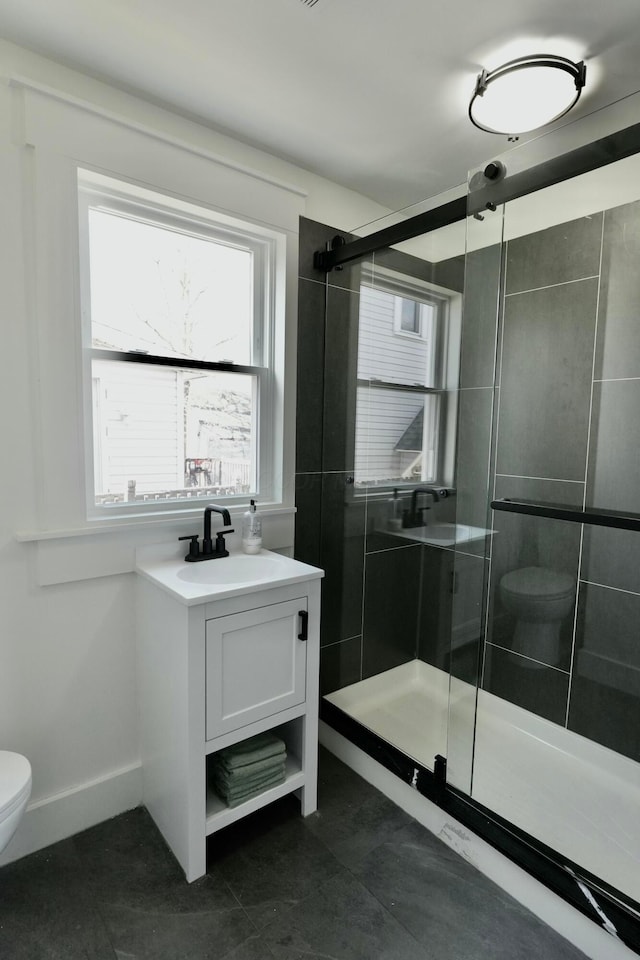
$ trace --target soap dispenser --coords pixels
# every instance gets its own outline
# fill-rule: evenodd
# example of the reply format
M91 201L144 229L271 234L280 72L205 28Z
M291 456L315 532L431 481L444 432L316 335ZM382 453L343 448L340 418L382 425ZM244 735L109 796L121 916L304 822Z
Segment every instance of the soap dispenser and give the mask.
M402 527L401 501L398 495L398 489L394 487L393 494L393 498L389 500L388 529L394 531L400 531Z
M243 515L242 534L242 547L245 554L255 554L259 553L262 547L262 521L260 516L257 511L256 501L252 499L250 502L250 509Z

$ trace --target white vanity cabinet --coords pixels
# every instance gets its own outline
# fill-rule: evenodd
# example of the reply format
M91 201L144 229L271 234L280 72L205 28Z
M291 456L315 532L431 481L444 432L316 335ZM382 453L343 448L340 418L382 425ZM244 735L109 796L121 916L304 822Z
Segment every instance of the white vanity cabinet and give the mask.
M139 563L137 625L143 801L191 882L206 873L206 836L288 793L296 792L304 817L316 810L319 656L320 581L322 571L283 557L282 577L237 589L226 585L212 596L185 596L179 583L174 591L170 575L158 565ZM236 807L229 807L214 793L207 775L208 759L220 749L265 731L272 731L287 743L287 780Z

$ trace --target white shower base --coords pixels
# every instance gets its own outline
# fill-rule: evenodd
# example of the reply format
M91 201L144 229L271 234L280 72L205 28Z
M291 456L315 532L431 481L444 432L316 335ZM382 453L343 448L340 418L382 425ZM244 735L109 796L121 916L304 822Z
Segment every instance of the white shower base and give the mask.
M471 797L491 810L633 898L640 902L640 765L612 751L481 690L478 695ZM474 687L456 680L450 724L448 720L449 675L417 659L328 695L326 699L422 765L432 769L435 754L447 755L451 782L468 792L473 734Z

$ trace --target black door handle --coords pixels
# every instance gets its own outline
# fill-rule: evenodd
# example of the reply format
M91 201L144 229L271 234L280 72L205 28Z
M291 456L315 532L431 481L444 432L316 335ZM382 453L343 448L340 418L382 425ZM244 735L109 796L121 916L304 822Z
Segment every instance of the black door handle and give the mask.
M300 618L300 632L298 635L298 639L305 642L308 640L308 611L304 610L300 610L298 614Z

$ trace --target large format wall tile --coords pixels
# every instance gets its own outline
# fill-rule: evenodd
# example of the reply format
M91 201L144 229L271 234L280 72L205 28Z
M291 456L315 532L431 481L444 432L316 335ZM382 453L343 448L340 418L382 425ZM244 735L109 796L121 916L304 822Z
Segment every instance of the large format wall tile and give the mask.
M377 674L415 658L416 650L420 573L421 547L416 545L397 550L384 551L367 555L365 573L365 598L363 644L363 678Z
M359 309L359 294L329 286L327 293L327 307L325 337L323 444L323 471L352 470L354 465L356 391L357 356Z
M583 480L585 468L598 280L586 280L505 298L505 306L499 418L497 472L502 474L559 479Z
M602 224L602 213L550 227L541 231L509 241L507 251L506 293L509 294L596 276L599 270Z
M487 499L491 450L491 430L493 411L494 390L487 388L460 390L458 401L458 428L455 484L456 488L456 519L458 523L484 528L487 520ZM484 550L484 543L480 543L479 550Z
M594 384L592 422L587 484L587 502L589 506L624 512L640 512L640 415L640 379L636 380L612 381Z
M322 492L321 565L325 571L322 589L321 641L323 645L357 636L362 633L362 603L364 552L364 532L365 514L364 503L354 501L351 495L354 487L349 482L350 474L342 473L323 473Z
M486 644L483 680L483 688L493 694L558 724L564 725L566 712L569 683L569 674L553 668L531 665L529 660L490 644Z
M514 570L535 566L570 575L577 584L580 544L580 526L573 523L518 514L494 511L492 523L493 535L489 609L488 640L511 650L516 623L515 616L504 607L500 588L500 583L504 575ZM497 499L529 500L550 503L562 503L578 507L582 505L584 484L511 477L497 477L495 490ZM560 635L561 641L559 662L549 665L568 670L571 662L573 622L573 608L562 622ZM544 660L544 654L531 652L534 659Z
M321 566L321 513L322 491L322 473L310 473L308 474L296 474L295 483L295 494L296 508L294 557L302 562L317 566Z
M640 201L620 206L605 212L596 365L596 379L610 379L630 377L640 377L640 337L638 331L640 312L640 273L638 266L640 259Z
M452 611L454 587L454 567L455 555L453 551L444 550L431 546L423 546L420 585L419 622L418 627L417 654L418 658L442 670L447 670L449 665L451 642Z
M299 283L298 309L297 384L296 431L296 471L301 472L316 472L322 470L323 404L324 394L324 356L326 288L323 284L301 279Z
M502 249L500 245L495 244L467 254L465 268L465 285L461 339L460 388L493 387L496 346L496 334L500 296Z
M320 692L322 696L354 683L361 679L361 637L357 636L321 648L320 667Z
M453 597L449 662L449 668L452 675L459 679L475 685L478 680L478 671L481 658L480 656L485 626L485 587L488 576L489 562L485 557L467 555L456 552L453 573Z
M582 583L579 600L575 658L572 676L569 723L570 729L640 762L640 645L638 631L640 620L640 596Z
M594 526L584 526L581 578L586 581L640 594L640 532Z

